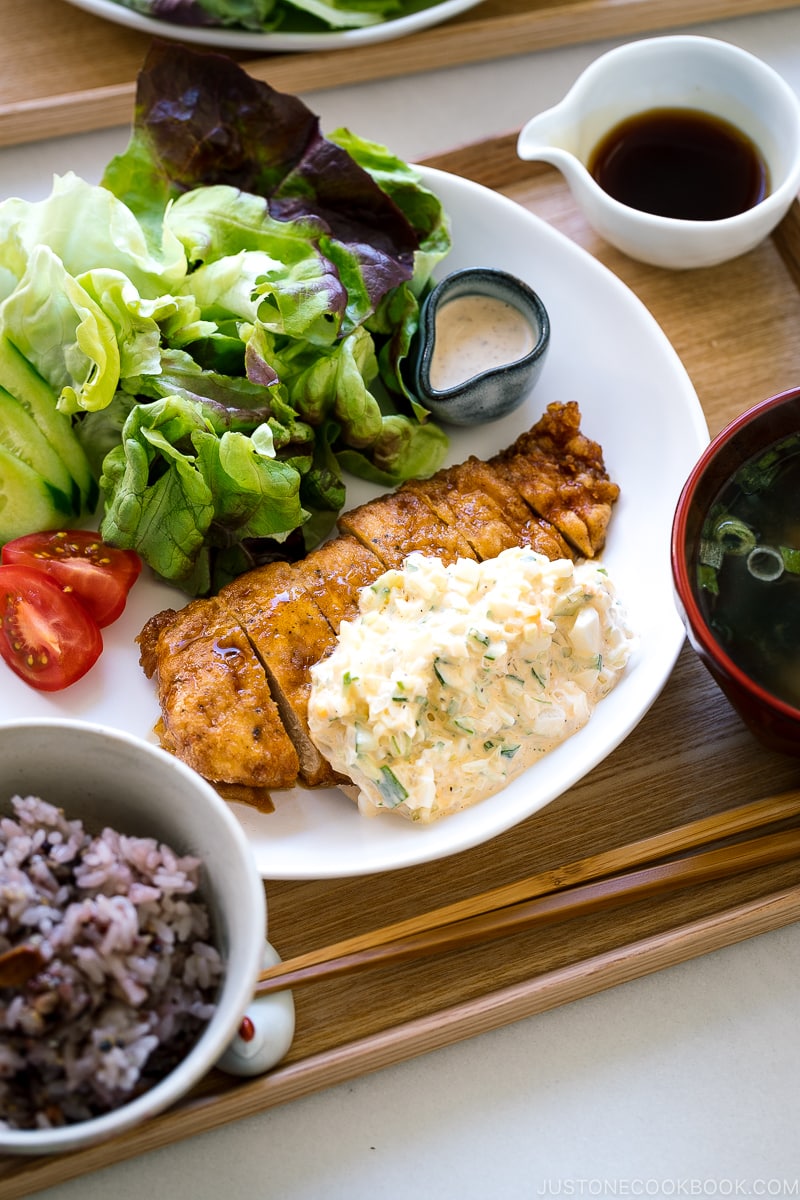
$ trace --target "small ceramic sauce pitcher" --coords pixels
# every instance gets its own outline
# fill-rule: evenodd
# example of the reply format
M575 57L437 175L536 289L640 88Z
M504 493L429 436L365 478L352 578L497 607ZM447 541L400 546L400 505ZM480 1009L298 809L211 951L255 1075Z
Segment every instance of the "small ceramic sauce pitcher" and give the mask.
M521 130L517 147L520 158L551 163L562 172L588 223L607 241L632 257L661 267L686 268L709 266L737 256L753 248L771 232L785 214L800 188L800 100L787 82L768 65L742 49L713 38L680 35L651 38L625 44L601 56L586 69L560 103L532 118ZM716 220L690 220L657 215L620 203L600 187L588 169L594 150L606 134L628 117L659 109L688 109L717 116L744 133L764 158L769 182L765 197L745 211Z
M436 418L448 424L466 426L494 420L516 409L527 397L539 379L551 338L549 316L541 299L528 284L508 273L494 268L474 267L451 272L434 287L423 303L415 358L412 364L412 388L419 400ZM479 305L464 313L460 328L441 319L461 302ZM450 375L450 362L457 373Z

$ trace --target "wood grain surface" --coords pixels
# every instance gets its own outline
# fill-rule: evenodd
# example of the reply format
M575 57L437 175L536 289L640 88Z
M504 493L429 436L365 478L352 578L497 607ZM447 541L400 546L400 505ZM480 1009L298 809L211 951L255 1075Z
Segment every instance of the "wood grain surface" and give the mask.
M297 1036L283 1064L264 1077L240 1082L213 1071L193 1093L168 1113L111 1142L59 1158L0 1159L0 1200L9 1200L365 1073L576 999L790 922L800 918L800 865L799 861L677 893L443 956L316 984L296 992ZM539 813L488 843L442 861L368 877L269 883L270 934L281 956L288 957L653 834L770 794L800 786L800 761L767 752L752 738L694 655L685 648L662 694L627 740L583 780ZM495 187L555 225L614 270L647 304L677 349L698 391L712 431L755 401L800 382L800 207L796 204L775 236L738 261L706 270L673 273L633 262L604 244L585 226L560 175L550 167L519 162L510 136L452 152L430 164ZM641 453L657 459L658 447L642 446Z
M397 41L346 49L258 56L234 53L256 77L268 80L275 89L297 93L510 56L564 45L661 30L713 20L794 7L794 0L488 0L443 24L402 39L402 50ZM0 0L0 146L129 123L131 117L136 76L150 43L149 36L106 21L60 0Z

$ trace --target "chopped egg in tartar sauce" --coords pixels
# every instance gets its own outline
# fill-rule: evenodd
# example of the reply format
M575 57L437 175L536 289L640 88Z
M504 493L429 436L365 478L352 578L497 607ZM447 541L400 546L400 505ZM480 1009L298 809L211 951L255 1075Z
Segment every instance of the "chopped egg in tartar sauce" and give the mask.
M634 641L611 581L600 563L551 560L528 549L515 547L484 563L461 559L450 565L416 552L361 591L359 616L342 624L334 651L313 667L308 719L314 741L336 770L349 777L359 790L359 809L367 815L387 809L415 821L428 822L487 798L586 723L595 705L614 687L628 660Z

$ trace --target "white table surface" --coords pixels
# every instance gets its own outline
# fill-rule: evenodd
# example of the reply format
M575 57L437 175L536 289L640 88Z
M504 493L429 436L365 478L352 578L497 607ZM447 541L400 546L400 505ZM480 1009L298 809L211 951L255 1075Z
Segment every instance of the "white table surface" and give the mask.
M485 1035L41 1193L52 1200L140 1200L143 1196L198 1200L220 1197L266 1200L368 1200L412 1197L469 1200L529 1200L541 1196L800 1196L800 1033L796 985L800 972L800 926L778 931ZM585 65L611 44L594 44L306 95L327 130L341 124L384 143L409 160L468 141L517 129L529 115L557 101ZM95 182L108 156L125 146L128 130L120 129L0 151L0 195L47 195L52 173L72 169ZM800 93L800 8L785 12L705 25L689 30L726 38L770 61Z

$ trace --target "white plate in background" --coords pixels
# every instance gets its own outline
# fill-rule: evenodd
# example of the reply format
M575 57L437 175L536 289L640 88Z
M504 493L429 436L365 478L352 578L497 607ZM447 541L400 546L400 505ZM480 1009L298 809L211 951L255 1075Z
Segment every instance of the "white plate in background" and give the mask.
M344 49L391 40L412 34L441 23L479 4L483 0L445 0L414 13L359 28L325 31L316 33L286 32L254 32L223 27L204 27L185 25L146 16L110 0L66 0L74 6L109 21L155 37L168 38L212 48L237 49L270 53Z
M708 439L706 423L694 389L675 351L645 306L618 278L565 236L509 199L465 179L423 168L423 181L440 196L452 222L453 250L438 273L480 264L505 269L525 279L542 296L553 326L549 354L537 388L522 408L494 424L452 432L449 462L461 461L473 453L487 458L535 423L549 402L579 402L583 431L602 445L609 474L621 487L603 556L640 643L624 677L610 695L599 704L587 726L494 797L426 827L386 814L367 819L338 789L275 792L276 812L264 814L242 805L235 805L264 878L330 878L384 871L444 857L485 842L532 815L582 778L629 734L661 692L685 637L674 603L668 549L673 512L683 482ZM122 619L104 631L106 648L96 667L80 682L63 693L38 693L5 669L0 684L0 719L61 715L101 722L155 741L152 728L159 715L155 687L141 672L135 638L149 616L165 607L182 607L187 597L143 575L134 588ZM364 501L380 490L359 481L348 481L348 508Z

